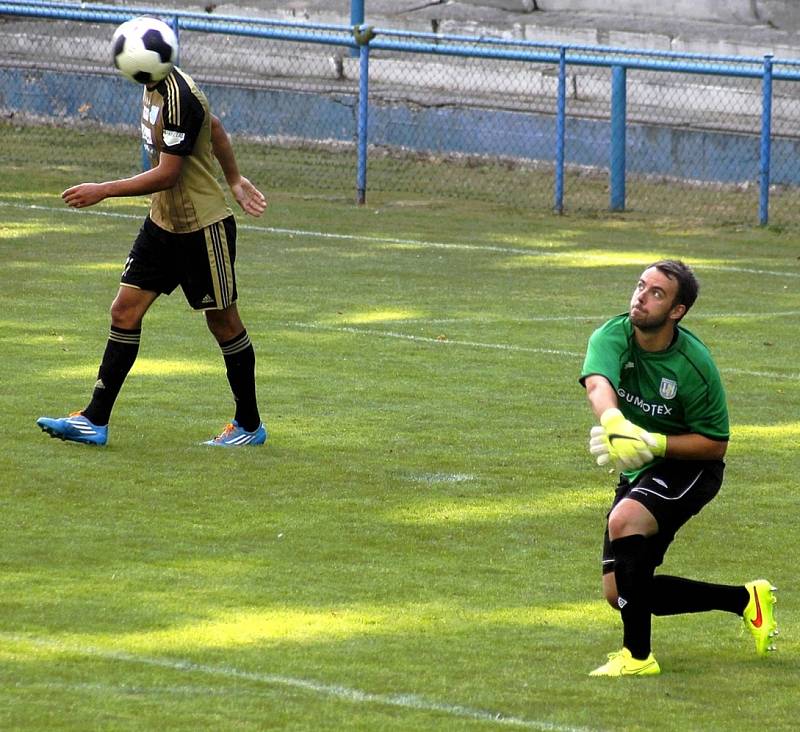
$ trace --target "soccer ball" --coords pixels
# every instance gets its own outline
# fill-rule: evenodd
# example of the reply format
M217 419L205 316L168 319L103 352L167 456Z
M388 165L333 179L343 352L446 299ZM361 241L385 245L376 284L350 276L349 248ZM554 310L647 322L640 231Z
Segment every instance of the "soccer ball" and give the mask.
M171 27L157 19L143 16L132 19L120 25L113 34L112 43L114 64L127 79L143 84L161 81L170 73L174 66L178 50L177 38Z

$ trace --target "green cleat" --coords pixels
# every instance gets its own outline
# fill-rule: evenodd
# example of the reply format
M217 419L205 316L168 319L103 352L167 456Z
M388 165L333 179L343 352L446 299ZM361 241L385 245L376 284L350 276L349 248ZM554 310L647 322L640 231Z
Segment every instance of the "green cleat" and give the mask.
M661 673L660 666L651 652L646 660L634 659L628 649L623 647L620 651L608 654L608 662L590 672L590 676L620 677L625 676L644 676L657 675Z
M746 583L745 587L750 595L750 599L743 612L743 622L755 640L756 651L759 656L765 656L768 651L776 650L771 641L777 633L777 625L774 615L774 607L776 600L774 593L776 589L768 580L760 579Z

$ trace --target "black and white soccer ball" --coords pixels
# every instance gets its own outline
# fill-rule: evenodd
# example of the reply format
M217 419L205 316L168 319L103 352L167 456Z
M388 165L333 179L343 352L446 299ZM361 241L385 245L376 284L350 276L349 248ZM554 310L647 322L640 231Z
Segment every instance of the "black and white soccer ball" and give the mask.
M172 71L177 57L178 43L175 33L170 26L158 19L143 16L127 21L119 26L114 33L112 41L114 65L124 76L133 81L145 84L161 81Z

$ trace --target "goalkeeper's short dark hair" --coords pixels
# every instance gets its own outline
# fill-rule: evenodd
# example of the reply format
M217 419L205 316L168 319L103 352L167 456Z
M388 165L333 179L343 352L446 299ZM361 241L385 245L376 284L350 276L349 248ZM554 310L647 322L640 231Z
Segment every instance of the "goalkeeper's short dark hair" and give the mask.
M684 304L687 313L696 300L699 292L699 284L691 268L680 260L676 260L666 259L655 262L646 269L655 268L665 275L677 282L678 286L678 291L676 297L676 304Z

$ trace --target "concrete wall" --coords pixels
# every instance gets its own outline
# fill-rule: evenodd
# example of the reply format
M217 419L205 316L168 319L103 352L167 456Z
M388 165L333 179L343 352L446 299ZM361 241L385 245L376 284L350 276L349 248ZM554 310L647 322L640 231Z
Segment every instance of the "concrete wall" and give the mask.
M733 24L753 25L770 24L776 27L796 30L800 28L800 4L795 0L672 0L666 3L655 0L460 0L467 5L495 8L511 12L525 12L540 11L600 13L625 17L638 16L671 20L678 18Z
M759 4L748 0L671 0L666 3L657 0L573 0L541 0L537 3L540 11L565 11L616 14L620 16L645 16L655 18L661 17L666 19L679 18L732 23L744 23L749 24L755 21L754 5Z

